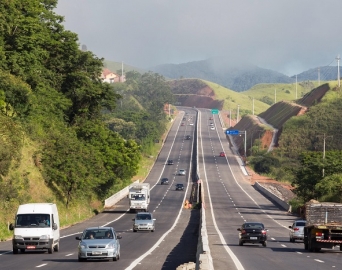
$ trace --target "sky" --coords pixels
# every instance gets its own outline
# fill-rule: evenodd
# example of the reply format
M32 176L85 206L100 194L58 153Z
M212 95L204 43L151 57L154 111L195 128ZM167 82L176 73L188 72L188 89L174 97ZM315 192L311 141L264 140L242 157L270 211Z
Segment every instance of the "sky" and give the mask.
M342 52L342 30L340 22L342 17L342 0L176 0L59 0L55 13L64 16L64 23L65 29L77 33L80 45L84 45L98 57L146 69L160 64L177 64L223 57L229 61L231 65L249 63L264 68L274 70L292 76L312 68L329 65L336 66L338 57Z

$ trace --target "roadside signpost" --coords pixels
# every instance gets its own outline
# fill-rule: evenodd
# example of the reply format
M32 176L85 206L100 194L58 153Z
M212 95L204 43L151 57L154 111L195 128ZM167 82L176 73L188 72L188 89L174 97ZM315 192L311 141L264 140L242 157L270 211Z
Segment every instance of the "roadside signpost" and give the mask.
M239 135L239 130L226 130L226 135Z
M211 109L212 114L218 114L219 112L219 110L217 109Z
M245 131L233 130L228 130L228 129L225 131L226 135L238 135L242 136L240 135L244 134L244 150L245 158L247 157L246 148L247 133L246 129Z

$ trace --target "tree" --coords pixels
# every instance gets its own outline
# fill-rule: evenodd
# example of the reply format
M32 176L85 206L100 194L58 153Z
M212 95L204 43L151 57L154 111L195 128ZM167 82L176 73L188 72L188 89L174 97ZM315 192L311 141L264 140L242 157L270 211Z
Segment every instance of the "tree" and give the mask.
M338 174L333 174L326 177L321 180L320 182L315 185L315 189L317 193L321 194L321 197L323 201L331 201L335 202L342 203L342 172Z

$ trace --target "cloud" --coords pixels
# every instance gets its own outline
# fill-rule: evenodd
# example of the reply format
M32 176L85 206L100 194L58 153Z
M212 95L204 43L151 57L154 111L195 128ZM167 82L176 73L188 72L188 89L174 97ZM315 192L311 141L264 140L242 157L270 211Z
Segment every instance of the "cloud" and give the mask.
M334 0L319 1L315 0L234 0L230 1L216 0L127 0L123 1L111 0L94 1L90 0L60 0L55 12L65 17L65 28L78 34L80 43L85 45L98 56L108 60L119 61L142 68L147 68L159 64L172 63L176 64L222 56L232 59L232 62L249 62L264 68L273 69L291 75L298 73L310 68L326 65L332 62L336 66L335 58L341 51L342 36L339 32L339 14L342 9L342 1Z

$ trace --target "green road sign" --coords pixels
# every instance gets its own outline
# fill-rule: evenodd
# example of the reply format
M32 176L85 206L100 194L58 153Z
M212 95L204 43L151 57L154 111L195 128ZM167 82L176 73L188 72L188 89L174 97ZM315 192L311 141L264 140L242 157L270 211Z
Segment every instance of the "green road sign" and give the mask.
M213 109L211 110L212 114L218 114L219 110L217 109Z

